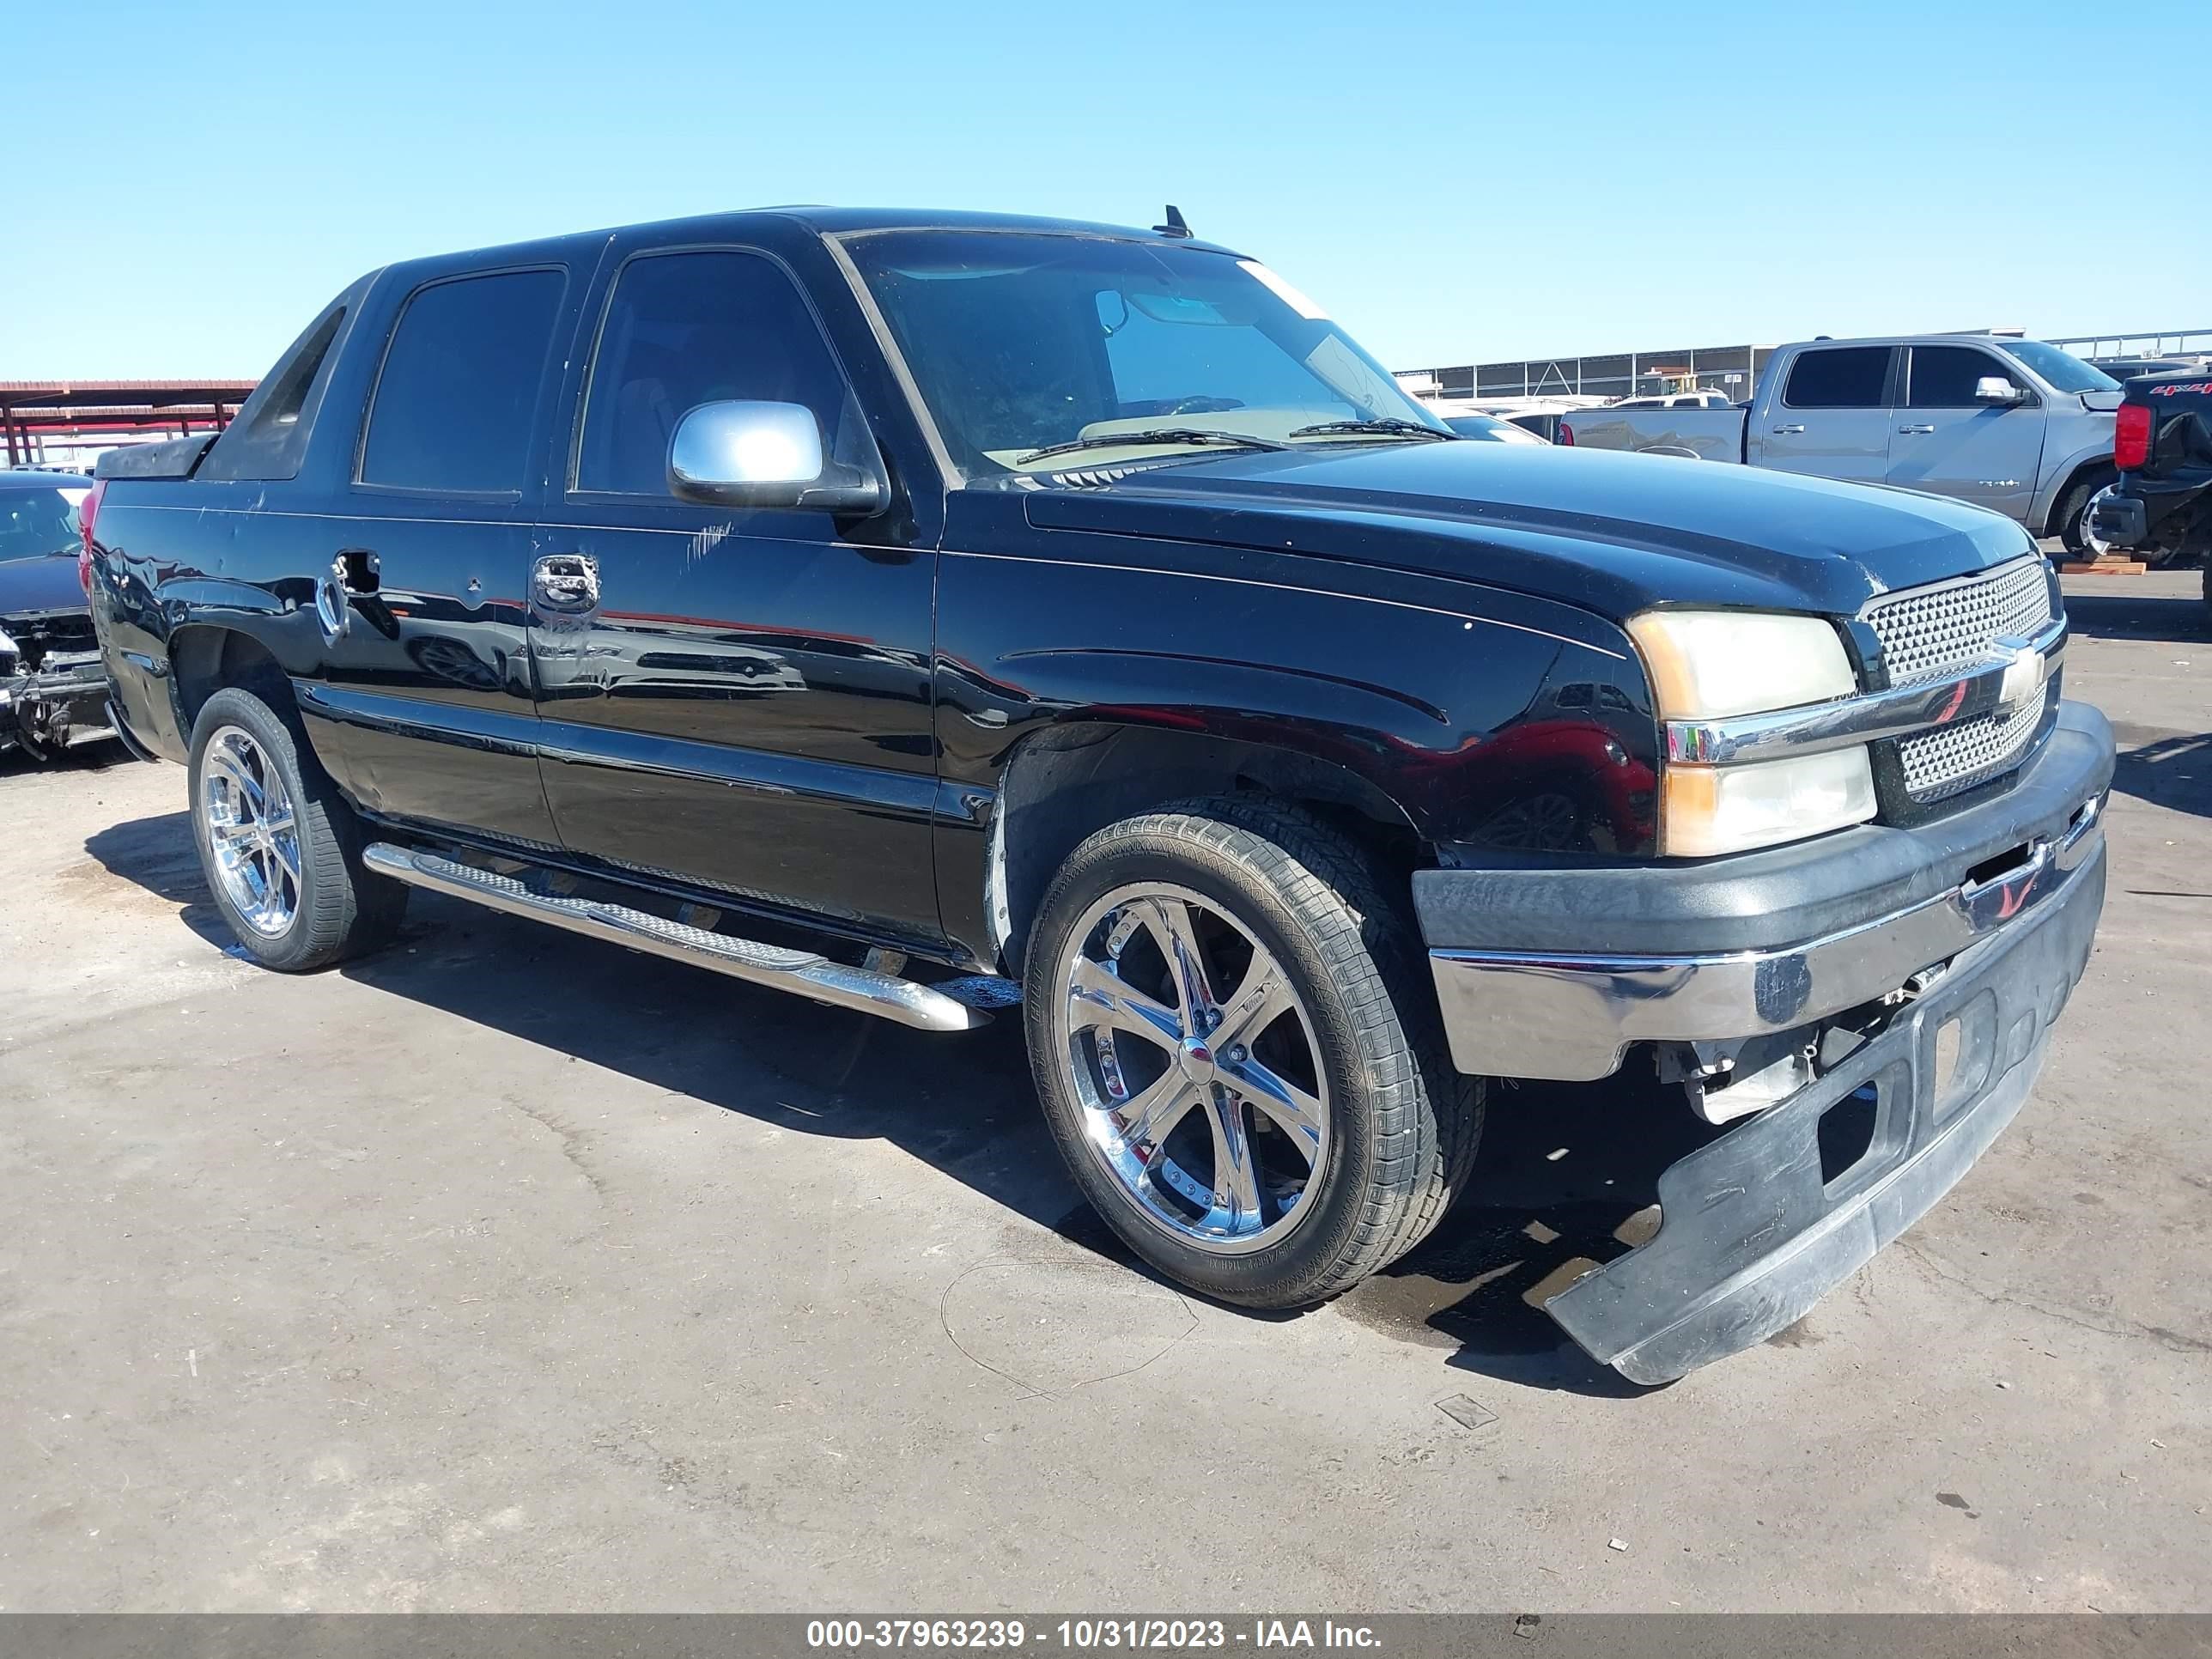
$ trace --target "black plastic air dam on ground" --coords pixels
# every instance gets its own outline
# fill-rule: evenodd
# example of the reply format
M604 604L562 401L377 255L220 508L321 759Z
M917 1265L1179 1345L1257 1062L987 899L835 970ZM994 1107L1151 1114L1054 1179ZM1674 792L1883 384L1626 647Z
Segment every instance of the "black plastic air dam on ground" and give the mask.
M1820 1080L1673 1164L1658 1179L1661 1229L1648 1243L1579 1279L1547 1304L1547 1310L1591 1357L1638 1383L1659 1384L1762 1341L1802 1317L1823 1295L1904 1231L1950 1189L2019 1111L2041 1069L2050 1029L2086 966L2104 900L2107 862L2100 831L2098 846L2057 900L1960 955L1949 973L1881 1035ZM1834 1182L1823 1185L1818 1132L1822 1114L1864 1087L1876 1091L1875 1127L1868 1155ZM1936 1075L1938 1034L1955 1018L1961 1034L1951 1079Z

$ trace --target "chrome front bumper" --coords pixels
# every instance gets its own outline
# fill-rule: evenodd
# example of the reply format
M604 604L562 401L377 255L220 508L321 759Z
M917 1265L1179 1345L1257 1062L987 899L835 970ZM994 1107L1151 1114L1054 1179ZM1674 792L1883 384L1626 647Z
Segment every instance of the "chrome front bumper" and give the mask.
M1863 905L1825 900L1826 930L1787 944L1792 922L1778 916L1763 931L1753 907L1808 885L1849 886L1860 867L1916 858L1942 838L1941 830L1868 832L1886 841L1838 837L1832 859L1814 842L1797 849L1789 883L1729 886L1716 866L1566 872L1427 872L1416 878L1416 901L1429 933L1434 983L1455 1066L1468 1074L1588 1082L1613 1073L1634 1042L1726 1042L1786 1032L1872 1003L2054 902L2102 848L2101 809L2111 772L2111 731L2096 711L2067 704L2057 736L2012 792L2018 815L2002 799L1984 811L1979 842L1957 841L1928 853L1919 884L1872 888ZM1573 942L1607 938L1653 941L1666 948L1581 950ZM1633 935L1613 918L1641 906L1664 915ZM1547 889L1525 915L1515 915L1513 894ZM1828 880L1814 884L1807 872L1817 861ZM1887 891L1895 908L1873 909Z

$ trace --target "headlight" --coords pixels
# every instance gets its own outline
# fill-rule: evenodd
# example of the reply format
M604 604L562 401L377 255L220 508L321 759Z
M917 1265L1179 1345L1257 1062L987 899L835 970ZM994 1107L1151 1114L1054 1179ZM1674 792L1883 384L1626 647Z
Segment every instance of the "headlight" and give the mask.
M1657 714L1662 720L1718 720L1820 703L1857 694L1858 684L1835 627L1821 618L1775 614L1662 611L1647 613L1628 624L1651 679ZM1865 821L1876 812L1869 751L1862 745L1782 759L1714 767L1668 762L1662 770L1658 851L1664 856L1710 856L1790 842Z
M1628 629L1644 658L1662 719L1721 718L1742 714L1777 710L1854 695L1859 688L1834 626L1819 617L1759 613L1656 611L1634 618Z
M1659 851L1665 856L1710 856L1788 842L1868 820L1877 810L1868 752L1863 745L1817 754L1722 768L1669 764L1663 769Z

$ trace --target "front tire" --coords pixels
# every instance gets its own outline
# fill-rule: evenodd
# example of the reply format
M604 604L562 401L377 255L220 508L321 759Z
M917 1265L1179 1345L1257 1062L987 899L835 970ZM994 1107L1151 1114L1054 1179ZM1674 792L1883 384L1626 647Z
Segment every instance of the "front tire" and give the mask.
M1261 1310L1304 1307L1341 1292L1410 1249L1431 1231L1467 1179L1483 1121L1483 1085L1454 1071L1412 930L1358 848L1304 813L1271 801L1213 800L1109 826L1076 848L1045 895L1028 947L1024 1009L1033 1073L1056 1143L1084 1195L1134 1252L1168 1278L1223 1301Z
M2094 559L2098 551L2090 546L2086 533L2086 516L2090 501L2096 493L2114 482L2118 474L2109 471L2093 473L2070 486L2063 499L2055 518L2056 531L2069 556L2077 559Z
M366 871L359 858L364 840L360 822L302 742L295 726L261 698L240 688L227 688L210 696L194 723L189 764L191 818L201 862L217 908L245 950L261 965L285 973L317 970L384 944L397 932L408 889Z

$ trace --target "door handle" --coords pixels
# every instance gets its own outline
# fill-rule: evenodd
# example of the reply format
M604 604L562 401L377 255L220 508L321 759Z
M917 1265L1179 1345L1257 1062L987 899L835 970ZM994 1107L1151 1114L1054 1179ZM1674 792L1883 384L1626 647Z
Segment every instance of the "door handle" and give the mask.
M1802 423L1790 423L1775 428L1771 430L1775 435L1794 434L1802 434L1807 428Z
M333 557L327 574L316 583L313 605L325 639L333 644L348 632L350 620L349 597L374 595L380 586L380 561L373 550L350 548L340 550Z
M538 609L562 615L580 615L597 610L599 601L599 584L596 560L583 554L557 554L541 556L532 564L532 598Z
M1936 428L1932 424L1913 424L1902 427L1897 429L1900 434L1932 434Z

